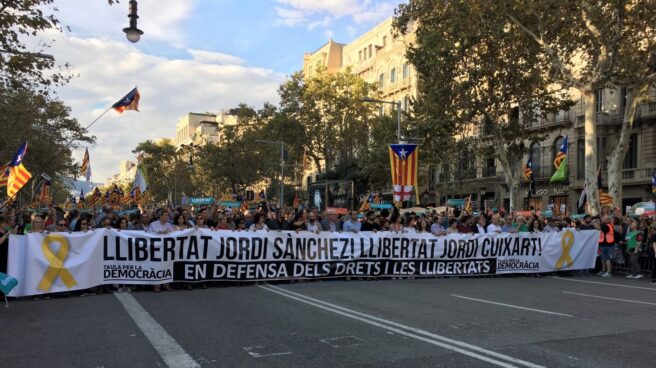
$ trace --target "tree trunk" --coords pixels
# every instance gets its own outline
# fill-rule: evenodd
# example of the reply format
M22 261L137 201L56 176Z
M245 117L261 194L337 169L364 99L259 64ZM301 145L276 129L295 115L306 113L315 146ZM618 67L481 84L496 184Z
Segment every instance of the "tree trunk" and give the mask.
M493 134L497 155L505 176L505 181L509 189L510 195L510 206L509 210L510 212L518 210L520 205L521 173L522 172L521 167L522 165L521 158L512 164L515 167L512 167L505 147L504 140L500 127L495 124ZM489 115L485 116L492 121L498 121Z
M617 146L612 151L609 157L607 165L608 181L608 192L613 198L613 202L616 207L620 206L622 198L622 169L624 158L625 158L636 112L638 105L646 92L648 88L644 87L631 92L627 97L629 100L626 109L624 113L622 126Z
M589 214L593 216L600 216L600 207L597 183L597 165L596 122L596 111L595 106L596 96L592 86L588 85L580 90L583 95L585 119L584 125L585 139L585 187Z
M515 211L521 208L521 197L520 199L521 182L517 175L510 175L506 174L506 182L509 188L510 196L510 203L509 207L510 207L509 211Z

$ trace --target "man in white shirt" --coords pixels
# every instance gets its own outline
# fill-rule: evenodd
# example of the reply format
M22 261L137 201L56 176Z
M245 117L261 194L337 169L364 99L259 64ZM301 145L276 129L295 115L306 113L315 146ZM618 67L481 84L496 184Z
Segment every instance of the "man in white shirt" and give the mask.
M492 234L496 233L500 233L502 232L501 223L499 215L496 215L492 217L492 221L487 227L487 233L492 233Z
M168 212L162 209L158 209L157 213L159 220L151 223L149 227L149 231L159 234L166 234L174 231L175 230L172 224L168 222L169 216Z
M444 235L446 234L446 230L442 224L443 224L444 220L442 216L437 216L432 224L430 229L432 234L437 236Z
M547 224L543 229L542 231L545 232L556 232L560 231L560 229L554 225L554 219L552 218L548 218L547 220Z

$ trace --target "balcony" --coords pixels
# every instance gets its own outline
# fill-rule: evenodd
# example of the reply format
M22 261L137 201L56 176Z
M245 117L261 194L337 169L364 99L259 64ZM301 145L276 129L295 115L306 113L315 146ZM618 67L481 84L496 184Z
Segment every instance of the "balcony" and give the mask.
M488 177L493 177L497 176L497 172L496 167L492 166L493 167L487 167L483 168L483 177L490 178Z
M623 184L636 184L649 183L651 182L652 174L656 168L634 168L630 169L626 169L622 170L622 174Z
M637 111L636 112L636 117L645 118L656 118L656 100L653 100L649 102L638 107Z

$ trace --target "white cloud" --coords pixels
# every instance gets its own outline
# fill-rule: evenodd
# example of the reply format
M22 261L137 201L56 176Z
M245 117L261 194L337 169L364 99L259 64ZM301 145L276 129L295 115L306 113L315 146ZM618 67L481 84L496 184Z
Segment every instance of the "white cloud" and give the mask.
M128 0L109 6L105 0L88 0L83 2L79 0L58 0L55 5L59 11L55 15L61 22L63 26L69 26L74 35L80 35L116 39L126 39L122 29L128 26ZM151 40L179 44L184 41L183 27L191 15L195 4L195 0L141 0L138 4L138 28L145 32L143 37Z
M402 0L296 0L276 0L281 6L275 8L279 18L277 23L292 27L302 25L307 26L308 30L313 30L319 27L328 27L332 24L334 20L349 16L355 23L362 24L373 24L381 21L393 15L394 9Z
M97 137L96 145L89 148L95 181L103 181L118 171L119 160L133 159L132 151L140 141L165 137L174 137L177 119L188 112L205 112L234 107L241 102L258 107L265 101L277 102L277 88L284 78L282 74L266 69L249 67L240 58L222 53L191 49L192 60L167 58L151 55L124 41L105 40L94 38L81 38L59 33L47 33L46 37L56 39L50 51L59 60L65 60L73 65L73 72L80 76L57 92L63 101L72 108L72 112L82 126L86 125L137 84L141 93L140 112L127 111L122 114L110 111L90 129L90 133ZM80 149L75 155L80 160L84 150Z
M223 53L203 50L187 49L187 51L194 58L192 59L201 63L216 64L241 65L245 64L245 60L235 56Z
M386 19L394 14L394 10L398 4L388 3L380 3L375 6L362 11L355 14L353 14L353 20L357 23L364 24L377 23L385 19Z

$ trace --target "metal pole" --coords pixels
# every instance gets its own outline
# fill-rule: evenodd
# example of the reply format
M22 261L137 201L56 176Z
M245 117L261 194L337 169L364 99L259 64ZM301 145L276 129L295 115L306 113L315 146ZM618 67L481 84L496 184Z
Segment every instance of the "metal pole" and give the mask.
M282 209L284 206L284 165L285 167L284 158L284 141L280 141L281 147L281 172L280 193L280 208Z
M400 117L401 103L400 100L397 104L396 102L395 105L397 108L396 121L397 119L397 140L400 144L401 140L400 127Z

